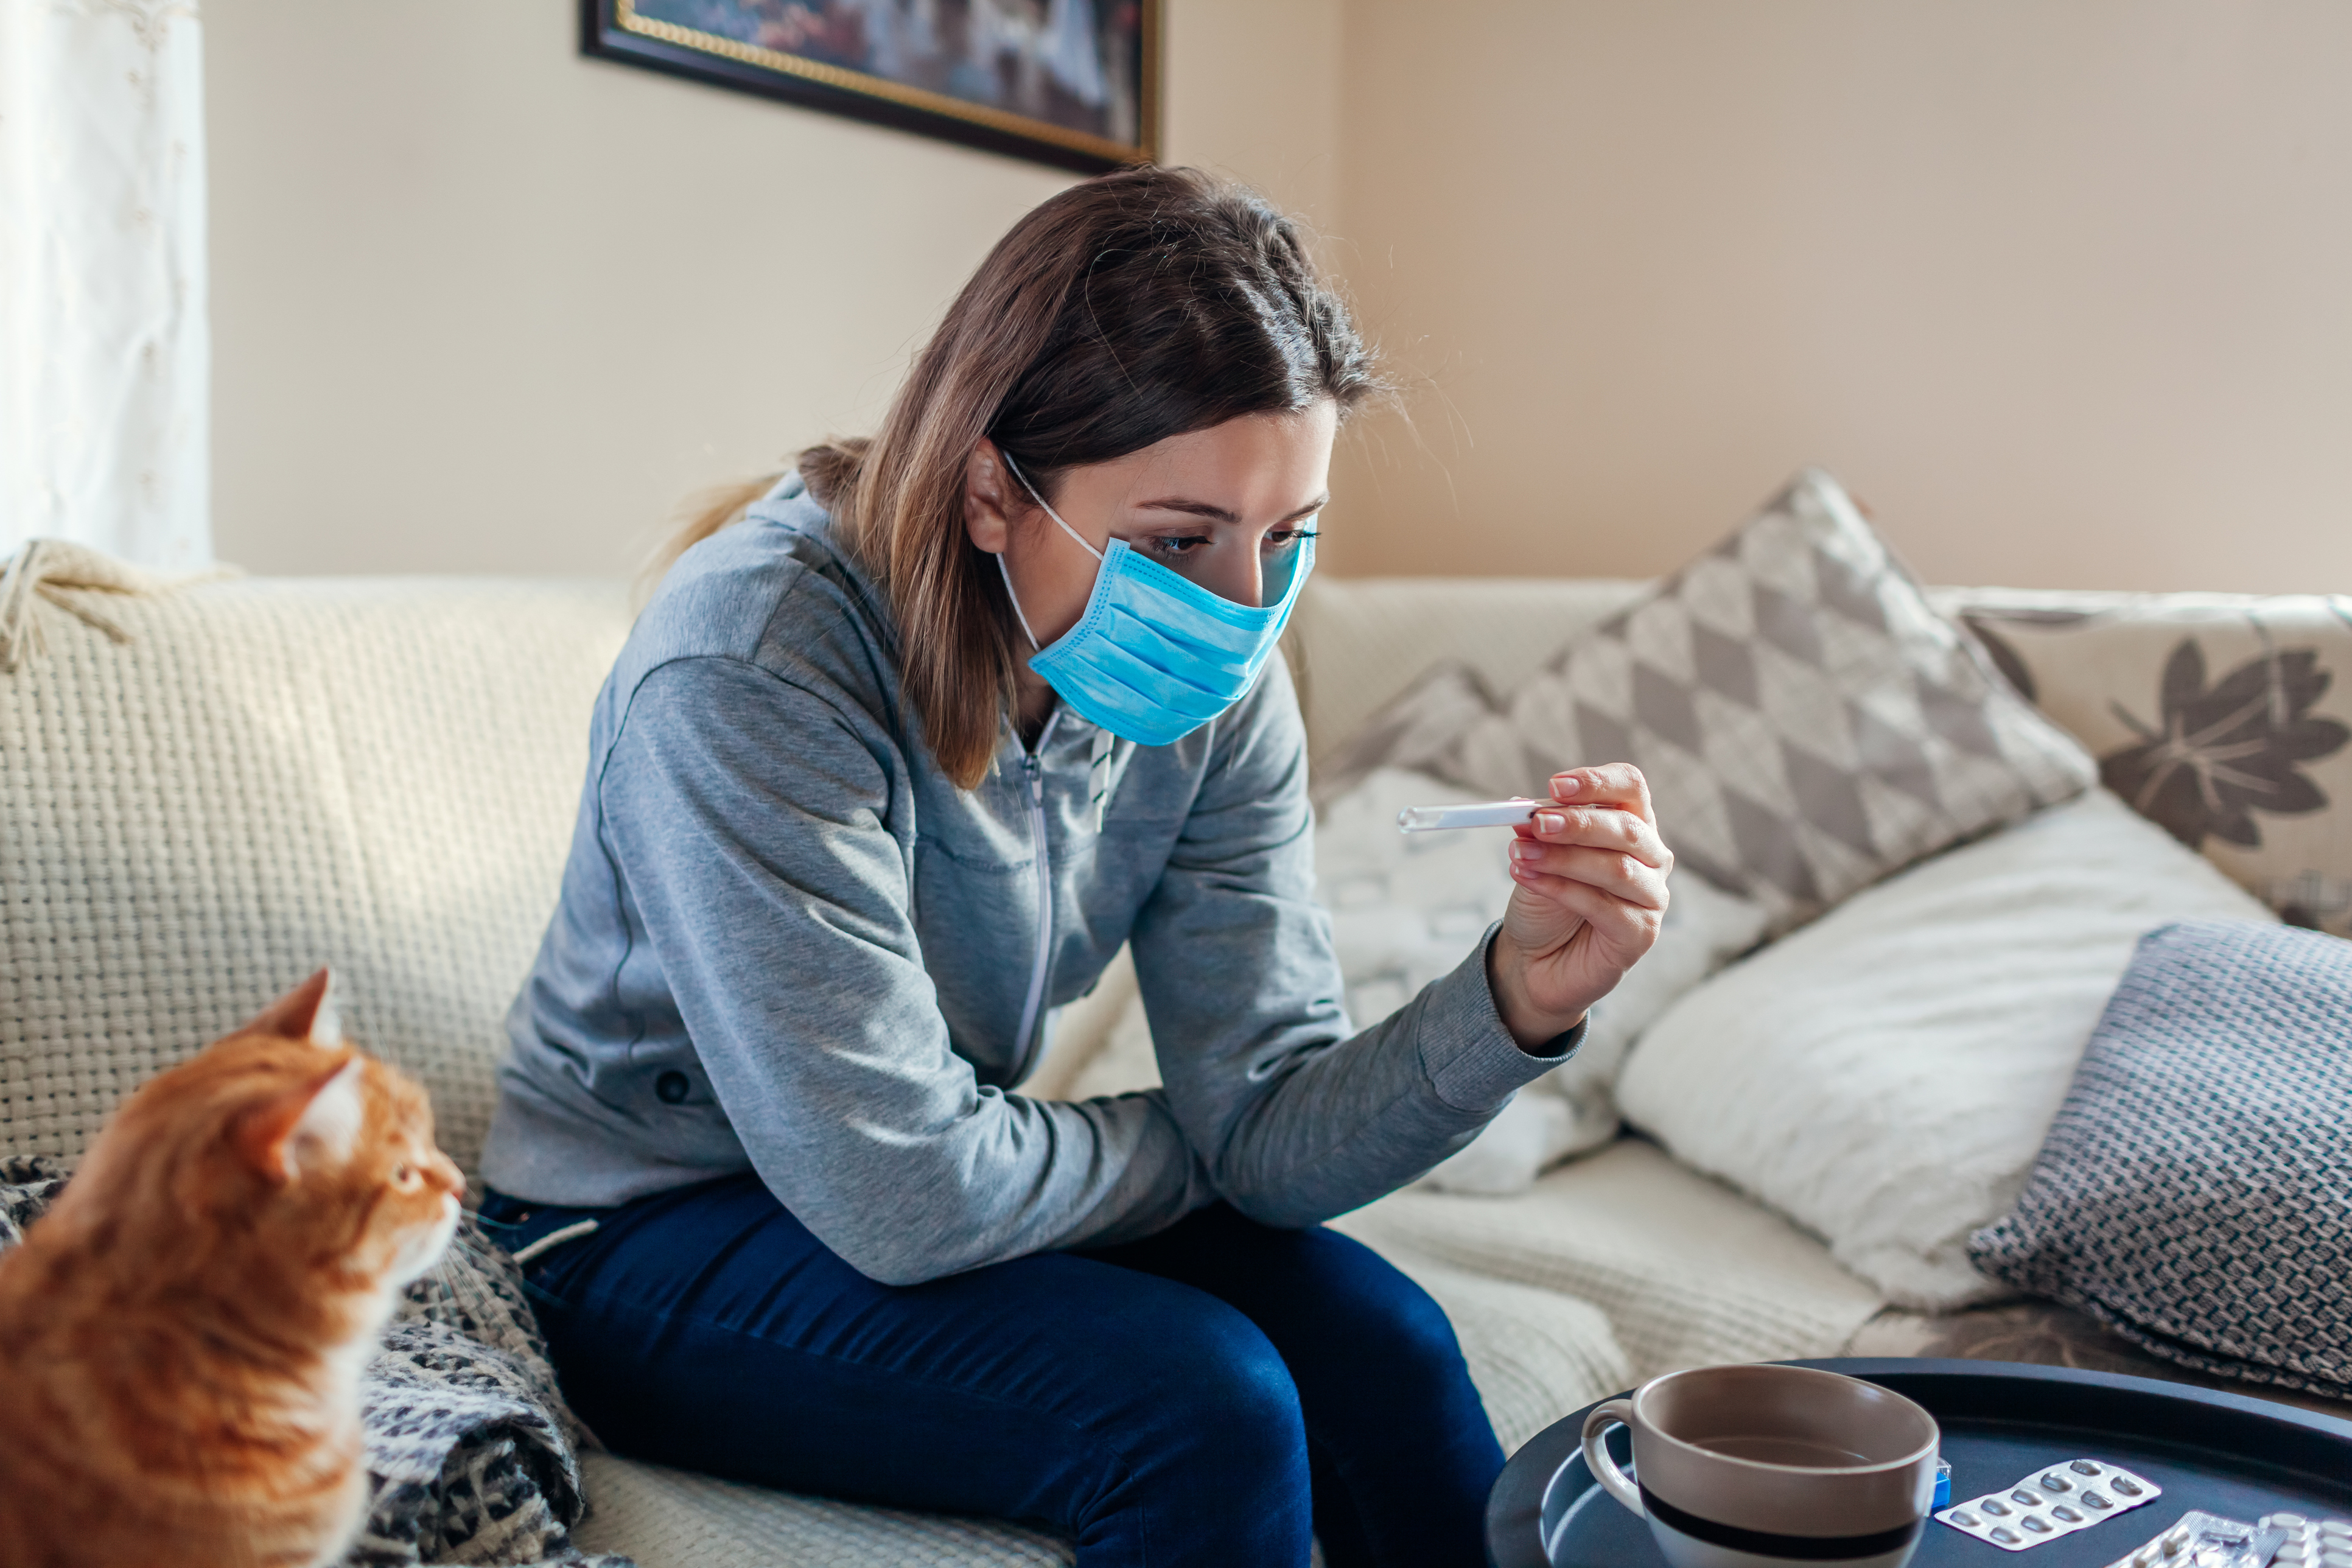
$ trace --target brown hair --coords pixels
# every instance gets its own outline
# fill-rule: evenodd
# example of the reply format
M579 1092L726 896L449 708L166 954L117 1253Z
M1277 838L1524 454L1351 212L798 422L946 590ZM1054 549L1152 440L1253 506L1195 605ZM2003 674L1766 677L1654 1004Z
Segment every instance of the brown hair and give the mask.
M799 468L814 497L832 512L843 541L886 591L898 627L902 687L941 771L965 789L983 778L998 748L998 722L1013 699L1018 635L1002 584L965 531L962 502L968 458L983 437L1008 452L1049 500L1068 468L1114 459L1169 437L1252 414L1298 411L1328 397L1346 415L1382 384L1339 297L1319 278L1296 226L1255 192L1190 169L1146 167L1119 171L1068 188L1030 212L993 247L917 357L877 437L824 442L799 454ZM723 491L675 538L661 564L740 516L756 489Z

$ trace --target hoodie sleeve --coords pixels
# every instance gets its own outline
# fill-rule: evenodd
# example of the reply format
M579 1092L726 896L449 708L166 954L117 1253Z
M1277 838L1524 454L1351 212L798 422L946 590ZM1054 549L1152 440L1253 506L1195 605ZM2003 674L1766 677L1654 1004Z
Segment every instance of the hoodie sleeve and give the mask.
M1214 1195L1163 1093L1072 1104L1042 1101L982 1085L951 1046L910 920L908 851L883 825L896 757L851 712L745 659L698 656L659 665L634 691L594 793L601 833L720 1106L766 1185L829 1247L875 1280L906 1285L1041 1250L1129 1239L1161 1228Z
M1523 1085L1562 1063L1582 1039L1583 1026L1553 1042L1548 1056L1524 1052L1502 1025L1486 973L1491 929L1456 967L1382 1023L1356 1034L1346 1017L1328 920L1316 901L1304 731L1286 668L1276 658L1251 694L1223 717L1202 784L1164 873L1130 939L1171 1107L1223 1197L1265 1224L1309 1225L1361 1205L1413 1179L1469 1142Z

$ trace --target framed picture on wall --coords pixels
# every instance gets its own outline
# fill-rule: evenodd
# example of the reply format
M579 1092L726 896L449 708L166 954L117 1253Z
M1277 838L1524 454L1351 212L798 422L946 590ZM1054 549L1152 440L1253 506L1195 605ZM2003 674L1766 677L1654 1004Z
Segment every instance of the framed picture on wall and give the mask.
M583 0L583 52L1090 174L1151 159L1157 154L1160 0Z

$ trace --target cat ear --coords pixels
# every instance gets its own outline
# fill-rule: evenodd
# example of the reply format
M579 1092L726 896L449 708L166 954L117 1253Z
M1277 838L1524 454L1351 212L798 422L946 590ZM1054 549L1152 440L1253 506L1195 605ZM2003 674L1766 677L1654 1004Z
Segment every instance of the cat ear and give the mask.
M349 1160L363 1121L364 1108L361 1091L365 1059L352 1052L328 1071L248 1111L239 1121L236 1138L241 1152L256 1170L274 1182L291 1181L305 1169Z
M247 1026L247 1032L265 1032L328 1047L341 1046L343 1038L335 977L331 968L322 967L299 985L269 1005Z

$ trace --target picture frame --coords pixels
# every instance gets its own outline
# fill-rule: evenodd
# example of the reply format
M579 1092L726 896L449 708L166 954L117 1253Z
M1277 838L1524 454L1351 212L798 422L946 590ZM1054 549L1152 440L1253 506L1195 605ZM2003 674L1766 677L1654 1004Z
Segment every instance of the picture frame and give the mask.
M1161 0L582 0L583 53L1083 173L1156 161L1159 149Z

